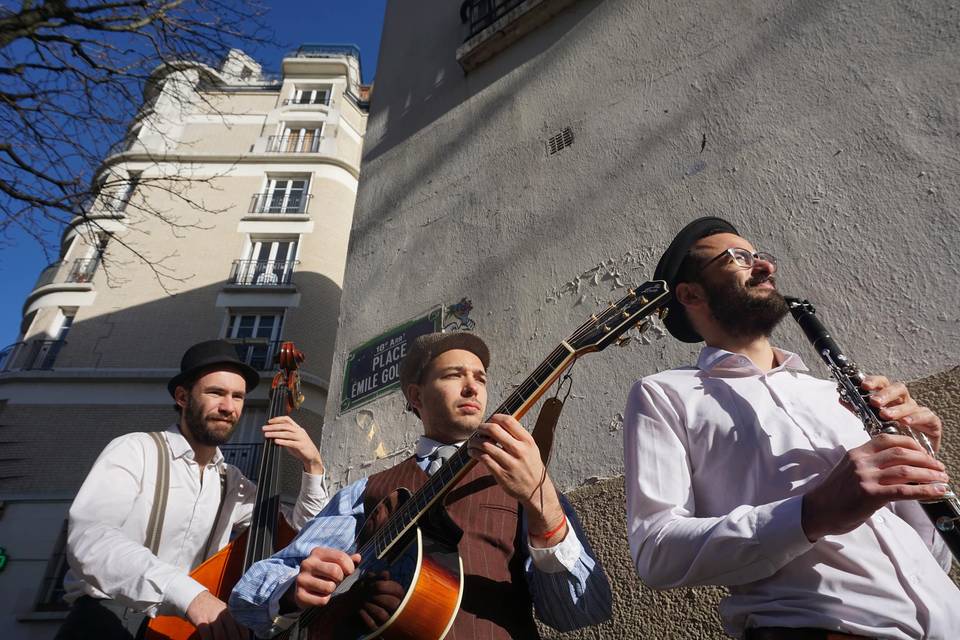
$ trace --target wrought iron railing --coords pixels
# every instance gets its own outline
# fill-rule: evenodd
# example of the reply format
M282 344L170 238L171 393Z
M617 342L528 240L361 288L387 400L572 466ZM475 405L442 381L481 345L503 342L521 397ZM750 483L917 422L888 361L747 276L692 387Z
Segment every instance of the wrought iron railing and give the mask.
M318 130L315 135L289 135L269 136L267 142L266 151L273 153L318 153L322 137Z
M220 445L219 449L223 455L226 462L235 466L248 478L255 483L258 479L259 465L259 460L262 444L258 443L246 443L242 444L230 444Z
M273 192L254 194L251 199L249 213L264 214L301 214L307 212L308 204L312 195L299 192L274 191Z
M466 0L461 4L460 11L461 21L467 25L467 34L464 40L468 40L491 25L505 15L524 2L526 0Z
M275 355L278 351L281 341L272 341L265 338L250 338L241 338L227 339L235 346L238 356L243 362L260 371L264 371L272 369Z
M331 93L328 91L318 99L313 101L304 101L303 99L291 98L284 99L281 103L285 106L294 105L316 105L329 106L330 104Z
M7 347L0 353L1 371L44 370L52 369L58 354L67 341L61 340L30 340L15 343Z
M234 285L258 287L268 287L290 285L293 271L299 261L289 260L235 260L232 265L228 284Z
M50 264L42 270L34 286L34 290L55 283L82 283L91 282L99 262L98 258L89 258L70 261L59 261Z
M360 50L358 46L354 45L336 45L314 44L303 44L293 53L285 57L310 57L317 58L347 56L351 56L360 61Z

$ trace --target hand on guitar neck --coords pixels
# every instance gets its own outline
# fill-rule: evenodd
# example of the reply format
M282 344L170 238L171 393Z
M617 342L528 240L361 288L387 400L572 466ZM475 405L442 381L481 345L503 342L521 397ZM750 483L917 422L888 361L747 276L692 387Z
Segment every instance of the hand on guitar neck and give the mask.
M191 602L186 611L186 618L197 628L197 633L202 640L214 639L219 640L245 640L252 637L251 632L234 620L227 608L227 604L206 590L199 593Z
M546 470L539 450L531 434L513 417L503 414L495 414L489 423L481 424L478 430L485 438L469 440L469 454L486 467L503 490L522 505L527 516L530 544L537 548L548 548L560 543L566 536L568 525L558 494Z

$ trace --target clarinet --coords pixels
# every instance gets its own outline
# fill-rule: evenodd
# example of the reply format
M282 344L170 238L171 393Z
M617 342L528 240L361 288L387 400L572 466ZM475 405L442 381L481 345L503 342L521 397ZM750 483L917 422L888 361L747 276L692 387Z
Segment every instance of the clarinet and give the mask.
M929 455L936 457L927 435L893 421L883 421L878 414L879 410L869 404L866 398L867 394L860 388L865 376L856 364L848 360L825 327L815 315L816 311L810 301L789 297L785 297L789 310L837 381L839 394L862 422L868 434L873 437L885 434L906 435L914 439ZM920 501L920 505L929 518L957 561L960 562L960 500L948 485L946 493L939 499Z

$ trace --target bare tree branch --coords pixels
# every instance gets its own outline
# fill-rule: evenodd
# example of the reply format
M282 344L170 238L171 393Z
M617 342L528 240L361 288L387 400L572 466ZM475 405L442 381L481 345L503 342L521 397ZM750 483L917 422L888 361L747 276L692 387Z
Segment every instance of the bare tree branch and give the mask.
M159 169L164 161L163 152L149 152L135 139L140 126L171 148L183 149L184 142L170 140L148 103L160 97L179 104L182 113L201 107L209 114L218 112L197 87L232 48L255 49L272 41L263 21L266 9L252 0L25 0L0 9L0 236L18 228L54 255L59 230L78 218L95 230L99 211L125 207L140 218L160 220L175 232L200 227L197 221L214 212L196 194L198 184L214 185L210 177L196 177L185 170L175 176ZM113 170L104 160L119 151L130 151L156 168L136 178L137 199L130 196L131 175ZM147 263L161 283L182 279L161 264L163 258L151 257L125 239L118 243L135 259ZM187 82L194 85L163 84L159 67ZM177 203L176 213L155 203L164 200ZM183 216L183 210L196 212L193 221ZM165 198L145 197L160 194Z

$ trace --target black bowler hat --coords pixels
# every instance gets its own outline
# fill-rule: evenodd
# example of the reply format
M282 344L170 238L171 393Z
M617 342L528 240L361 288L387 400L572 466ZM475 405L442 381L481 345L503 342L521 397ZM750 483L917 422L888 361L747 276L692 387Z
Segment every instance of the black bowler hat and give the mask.
M732 224L718 217L700 217L686 225L676 236L658 262L654 275L654 280L665 280L671 292L675 288L681 265L692 247L699 239L718 233L740 234ZM690 323L683 305L674 298L668 305L668 313L664 321L665 326L675 338L684 342L697 343L703 340Z
M167 385L169 393L173 396L177 386L186 385L203 370L208 370L218 365L224 365L225 369L237 370L245 380L248 393L256 387L260 380L259 374L251 367L240 360L234 345L224 340L209 340L191 346L184 354L181 360L180 373L170 379Z

